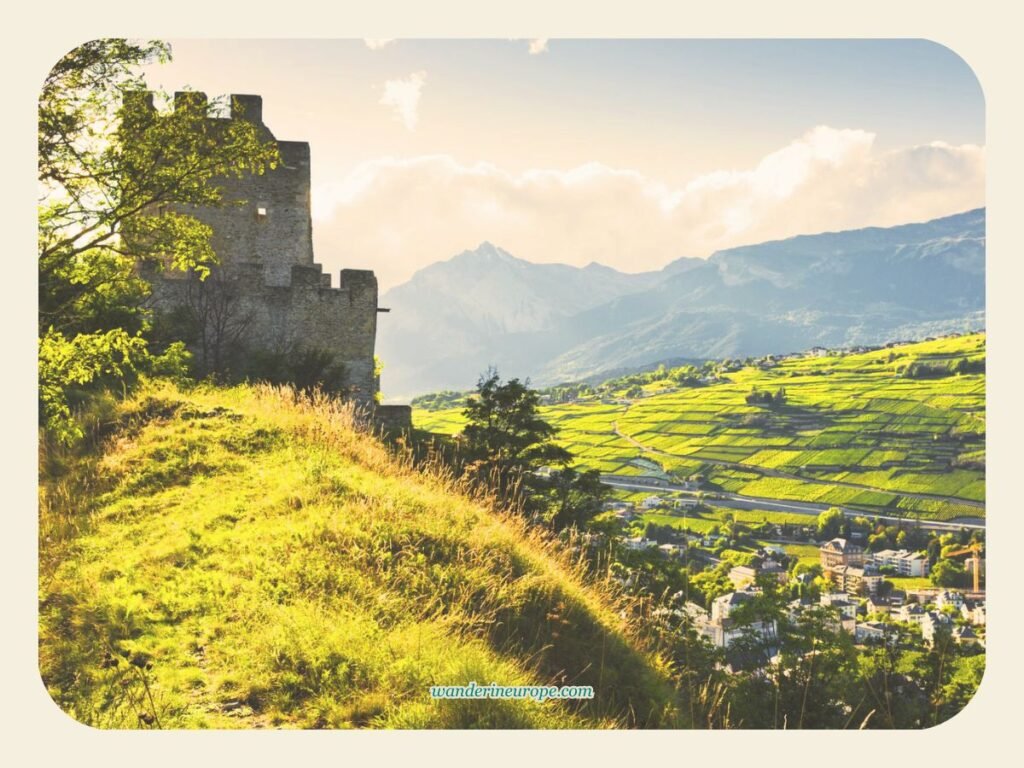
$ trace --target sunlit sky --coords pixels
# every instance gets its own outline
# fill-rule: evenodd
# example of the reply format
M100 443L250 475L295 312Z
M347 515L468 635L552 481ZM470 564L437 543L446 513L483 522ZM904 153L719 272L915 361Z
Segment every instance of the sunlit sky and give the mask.
M256 93L264 97L264 120L278 138L311 142L315 257L333 272L343 266L376 270L383 289L406 280L418 269L489 240L525 260L585 265L593 260L626 271L654 270L681 256L707 257L716 249L811 232L923 220L984 205L984 105L981 89L968 65L940 44L910 40L557 40L524 40L184 40L172 41L174 61L147 70L149 85L169 91L188 86L209 94Z

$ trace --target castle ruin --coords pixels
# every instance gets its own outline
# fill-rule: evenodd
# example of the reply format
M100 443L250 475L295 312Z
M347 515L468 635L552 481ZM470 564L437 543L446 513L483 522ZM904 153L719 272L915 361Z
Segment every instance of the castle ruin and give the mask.
M150 303L157 318L192 329L183 335L201 368L207 371L244 370L257 359L265 365L318 367L335 378L337 389L388 428L409 428L411 415L408 406L381 406L376 403L379 386L374 354L378 312L389 311L378 306L378 283L372 270L341 269L337 286L314 258L310 204L310 148L307 142L277 140L262 120L262 98L255 95L231 95L231 117L207 117L210 121L244 119L257 125L264 140L276 141L281 163L261 174L219 180L223 204L216 207L189 207L183 211L212 227L212 245L220 263L204 281L193 275L147 268L145 276L152 287ZM201 108L208 106L205 94L197 92L175 93L175 105L187 99ZM153 105L152 93L140 92L133 96Z

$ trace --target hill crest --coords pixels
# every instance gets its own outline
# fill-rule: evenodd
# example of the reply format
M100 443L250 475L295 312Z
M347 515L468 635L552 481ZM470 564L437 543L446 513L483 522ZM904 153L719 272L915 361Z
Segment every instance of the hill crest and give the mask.
M201 387L185 394L168 387L149 391L113 408L117 429L91 455L44 457L40 615L40 667L50 695L70 716L99 727L138 727L137 708L161 727L593 727L678 723L672 690L661 662L643 649L607 588L584 579L560 550L527 531L521 519L498 515L439 473L423 475L353 428L351 410L325 399L302 399L287 389ZM470 682L518 685L593 685L597 697L591 702L435 701L427 694L430 685L465 685ZM68 532L61 520L83 520L80 498L94 499L85 528Z

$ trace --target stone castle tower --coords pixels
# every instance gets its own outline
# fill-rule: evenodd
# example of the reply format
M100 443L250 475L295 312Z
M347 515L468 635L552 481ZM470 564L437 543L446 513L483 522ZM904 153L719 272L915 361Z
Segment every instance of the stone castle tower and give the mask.
M410 410L405 406L375 406L378 389L374 355L378 311L378 285L373 271L341 269L337 285L314 259L310 205L310 148L308 142L278 141L262 120L262 98L254 95L231 95L231 117L209 117L213 121L245 119L257 125L265 140L276 141L281 161L275 170L220 180L225 206L183 210L212 228L212 244L221 264L204 282L182 273L147 271L145 275L153 288L150 301L158 318L177 318L180 327L191 326L186 342L204 368L217 371L233 365L242 370L255 359L286 366L300 359L332 369L344 394L391 426L407 426ZM205 93L175 93L176 105L187 99L205 107ZM153 104L151 93L139 92L132 96Z

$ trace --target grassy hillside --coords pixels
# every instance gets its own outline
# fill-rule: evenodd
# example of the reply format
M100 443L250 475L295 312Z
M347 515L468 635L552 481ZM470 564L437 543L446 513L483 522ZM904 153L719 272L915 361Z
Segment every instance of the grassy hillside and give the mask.
M245 387L232 389L151 389L100 417L91 449L74 455L50 450L42 456L40 568L40 669L54 701L77 720L102 727L583 727L683 725L665 665L645 650L603 584L588 584L559 551L462 492L442 476L421 474L392 457L380 444L353 429L349 412L331 402L297 402L289 391ZM593 702L432 701L428 685L480 683L593 685Z
M629 396L626 389L543 409L543 417L559 428L561 441L584 466L619 475L641 475L663 472L678 479L701 473L713 489L763 498L845 505L874 512L903 513L941 519L984 515L985 483L985 334L975 334L904 345L860 354L795 358L724 372L723 381L706 386L678 388L669 378L644 383L641 396ZM416 427L450 435L462 428L458 408L414 412ZM754 388L775 393L781 386L786 392L785 406L769 407L745 402Z

